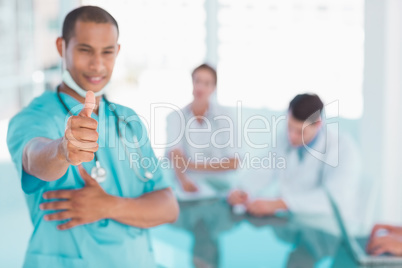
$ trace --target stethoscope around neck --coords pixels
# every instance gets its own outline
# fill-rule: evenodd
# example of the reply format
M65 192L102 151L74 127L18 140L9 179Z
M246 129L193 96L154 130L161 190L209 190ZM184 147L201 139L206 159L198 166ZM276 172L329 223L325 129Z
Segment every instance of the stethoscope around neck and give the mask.
M96 151L94 154L95 166L91 171L91 176L99 183L105 182L107 173L105 169L101 165ZM122 121L128 125L131 131L132 129L130 124L123 119L119 117L115 109L110 109L116 118L116 127L119 139L122 143L124 147L124 150L128 159L130 159L126 144L124 143L123 138L121 134L119 126L119 122ZM143 176L136 167L132 167L135 174L140 180L144 182L148 182L149 180L153 179L153 174L146 168ZM60 96L60 91L58 86L57 89L57 95L60 102L71 117L73 115L70 110ZM108 101L105 95L102 96L106 104L110 107L112 106L112 103ZM143 157L141 150L139 146L137 146L140 159ZM132 139L138 144L138 140L135 134ZM136 166L135 164L131 166ZM131 132L134 133L134 131Z

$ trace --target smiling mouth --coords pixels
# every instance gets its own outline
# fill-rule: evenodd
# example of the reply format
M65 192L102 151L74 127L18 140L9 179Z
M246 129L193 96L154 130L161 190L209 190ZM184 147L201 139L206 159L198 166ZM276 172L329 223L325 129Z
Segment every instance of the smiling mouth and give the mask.
M85 76L86 79L89 83L94 84L98 84L106 77L102 76Z

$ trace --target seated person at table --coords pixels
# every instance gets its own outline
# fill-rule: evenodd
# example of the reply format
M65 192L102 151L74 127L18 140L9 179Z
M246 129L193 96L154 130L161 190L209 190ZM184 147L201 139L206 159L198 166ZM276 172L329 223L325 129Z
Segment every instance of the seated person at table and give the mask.
M323 103L317 95L311 94L302 94L296 96L290 103L287 118L287 128L282 133L278 133L276 148L269 149L276 153L277 157L283 157L285 164L282 168L276 168L272 170L263 170L262 178L246 175L242 181L245 186L232 191L228 197L228 201L231 205L244 204L248 213L257 216L271 215L280 210L287 210L298 213L319 214L328 214L332 211L324 188L330 191L342 209L352 207L354 194L358 180L360 163L356 147L350 139L331 131L323 124L322 117ZM260 188L277 187L270 198L258 196L241 189L251 185L255 179L262 179L269 184Z
M223 188L230 189L230 176L225 177L225 173L229 175L228 171L237 169L237 163L232 149L234 142L232 138L233 131L229 131L230 123L230 119L225 109L216 103L216 96L217 74L215 69L206 64L202 64L192 72L193 92L193 101L181 110L174 111L167 117L167 152L174 166L175 174L183 190L187 192L196 192L198 189L197 184L201 178L205 182L209 176L218 184L222 184Z

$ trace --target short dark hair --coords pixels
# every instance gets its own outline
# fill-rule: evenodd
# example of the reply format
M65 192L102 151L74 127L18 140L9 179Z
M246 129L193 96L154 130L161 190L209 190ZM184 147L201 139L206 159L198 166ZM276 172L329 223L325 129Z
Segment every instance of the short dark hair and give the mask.
M217 73L215 69L210 65L205 63L203 64L202 64L194 69L192 73L192 78L194 78L195 73L200 70L203 69L208 70L213 76L215 81L215 85L217 85Z
M294 118L300 121L304 121L309 120L310 122L314 122L320 118L323 107L323 103L317 94L299 94L290 102L289 106L289 110Z
M68 13L63 22L62 36L66 43L66 47L71 38L74 36L75 26L77 21L87 22L102 23L109 23L115 25L117 29L117 33L119 34L119 30L117 22L107 11L99 7L95 6L82 6L75 9Z

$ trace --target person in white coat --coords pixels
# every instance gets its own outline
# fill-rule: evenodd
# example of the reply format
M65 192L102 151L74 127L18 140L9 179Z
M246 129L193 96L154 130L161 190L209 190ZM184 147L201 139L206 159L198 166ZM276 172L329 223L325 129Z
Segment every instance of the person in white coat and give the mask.
M194 98L192 102L182 109L170 113L167 118L167 154L172 161L175 174L182 189L186 192L194 192L198 191L198 181L208 181L218 188L230 189L230 182L233 171L237 169L237 162L233 148L235 143L233 135L233 125L230 114L227 110L216 102L216 96L217 74L215 69L206 63L196 67L192 73L193 91Z
M232 205L245 205L247 212L256 216L263 216L275 214L279 209L298 213L321 214L330 214L332 210L326 194L329 190L345 214L350 213L346 217L355 212L353 205L360 174L360 159L357 148L350 138L328 129L324 125L322 118L323 103L317 95L311 94L302 94L296 96L290 103L288 111L286 130L282 133L278 133L277 144L276 148L270 148L279 157L283 157L285 164L280 168L263 171L263 175L267 185L259 188L272 188L276 186L276 191L266 191L271 193L269 197L247 192L247 187L253 184L254 176L245 177L238 189L231 191L228 197L228 202Z

